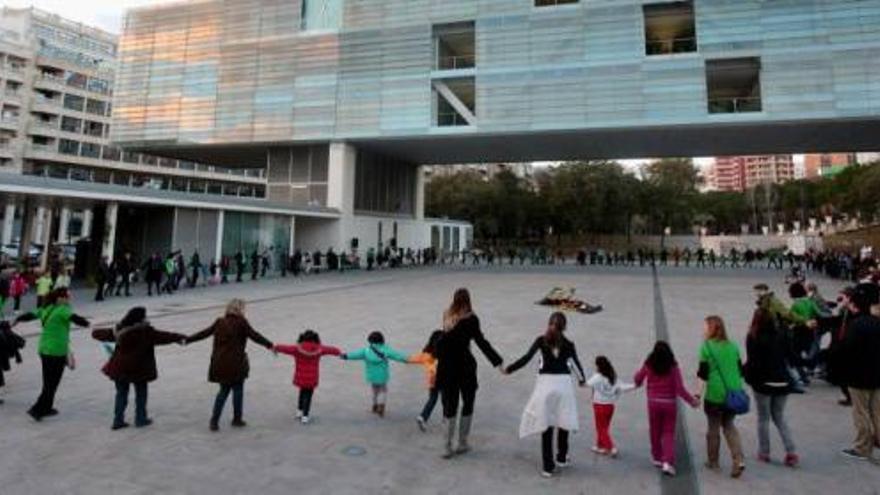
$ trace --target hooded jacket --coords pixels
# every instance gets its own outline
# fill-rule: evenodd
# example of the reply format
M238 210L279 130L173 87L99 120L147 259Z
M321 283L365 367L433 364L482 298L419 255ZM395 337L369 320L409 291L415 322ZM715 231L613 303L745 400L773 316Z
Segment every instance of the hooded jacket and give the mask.
M182 342L186 337L181 334L156 330L148 322L144 321L127 327L95 329L92 334L93 339L103 342L115 342L116 346L111 357L102 370L111 380L138 383L144 383L156 380L158 376L154 348L158 345L165 345L177 342Z
M275 350L280 353L292 356L295 361L295 365L293 379L293 385L300 388L309 389L317 388L319 382L320 362L320 358L327 355L331 355L338 356L342 353L340 349L330 346L326 346L313 342L305 342L295 345L279 345L275 347Z
M345 353L345 359L352 360L361 360L365 362L365 380L372 385L386 385L390 378L390 369L389 362L392 360L404 363L407 363L407 356L400 352L384 344L370 344L369 346L350 353Z

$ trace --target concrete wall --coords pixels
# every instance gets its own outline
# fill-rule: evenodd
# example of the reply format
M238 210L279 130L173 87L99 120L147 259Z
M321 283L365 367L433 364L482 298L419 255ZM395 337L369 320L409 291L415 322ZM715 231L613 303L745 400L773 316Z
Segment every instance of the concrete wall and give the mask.
M217 244L217 223L219 215L217 211L177 208L176 219L174 226L174 249L180 249L187 258L197 249L203 262L209 262L214 255Z

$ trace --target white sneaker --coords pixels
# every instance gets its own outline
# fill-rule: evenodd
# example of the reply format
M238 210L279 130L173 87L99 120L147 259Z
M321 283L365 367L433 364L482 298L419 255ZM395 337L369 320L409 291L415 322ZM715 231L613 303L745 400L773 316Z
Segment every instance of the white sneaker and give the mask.
M591 446L591 451L597 454L602 455L607 455L608 453L609 452L605 449L601 448L597 446Z
M542 471L541 474L542 477L548 479L553 477L553 473L551 472L546 471Z
M310 423L310 417L308 416L303 415L300 420L301 422L301 424L305 425Z
M301 410L297 410L295 416L296 419L301 419L303 416L303 414Z
M676 471L674 467L671 465L667 463L663 463L661 468L664 475L672 477L676 475Z
M655 459L652 459L652 463L654 467L658 468L662 468L664 465L664 463Z
M566 468L570 466L571 465L571 461L570 457L566 457L563 461L558 461L557 459L556 463L557 467L562 468Z
M617 458L619 454L619 452L617 448L612 448L608 453L609 456L613 458Z
M426 432L427 431L426 424L425 420L419 414L416 419L418 427L422 432Z

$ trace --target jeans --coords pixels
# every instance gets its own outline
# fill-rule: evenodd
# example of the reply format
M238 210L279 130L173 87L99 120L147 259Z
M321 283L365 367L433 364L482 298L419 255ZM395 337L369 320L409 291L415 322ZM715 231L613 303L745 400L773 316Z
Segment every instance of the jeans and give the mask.
M556 465L556 461L561 463L567 461L569 447L568 442L569 432L564 429L551 427L546 429L542 434L542 454L543 470L546 472L554 472ZM553 448L553 433L555 429L557 432L557 452L554 463Z
M298 409L305 417L309 416L311 404L314 392L314 389L301 388L298 401Z
M30 412L33 415L40 418L48 414L53 408L55 395L65 369L67 362L67 356L53 356L40 354L40 358L42 363L42 375L43 381L41 393L35 404L31 407Z
M744 459L739 433L734 423L735 417L734 413L726 410L721 406L707 403L705 409L708 422L707 443L707 452L709 463L717 464L719 459L720 442L720 436L722 429L734 464L741 464Z
M463 403L461 416L469 416L473 415L476 392L476 388L463 388L456 385L445 387L441 392L441 396L442 400L444 417L448 419L456 417L458 412L459 400Z
M371 388L372 392L373 400L373 405L384 405L386 401L387 393L387 385L383 384L372 384Z
M130 385L134 385L135 395L135 423L138 427L145 425L147 421L147 414L146 409L148 394L148 384L144 382L135 383L120 380L115 381L116 391L114 413L114 425L122 425L125 421L125 414L128 403L128 398Z
M795 445L788 425L785 418L785 410L787 399L787 395L765 395L758 392L754 392L758 423L759 453L769 455L770 453L770 441L769 424L771 420L779 431L786 453L791 454L795 453Z
M601 449L610 450L614 448L613 440L610 434L610 427L615 409L614 404L593 404L595 425L596 429L596 446Z
M648 407L652 460L674 465L676 459L675 444L675 438L677 415L677 404L674 402L649 402Z
M853 447L859 454L870 457L875 446L880 443L880 389L859 389L851 387L849 389L852 399L852 409L853 419L856 436Z
M219 420L228 397L231 391L233 396L233 421L241 421L242 417L243 403L243 391L244 381L233 384L221 384L215 400L211 421L215 425Z
M439 397L439 389L435 387L432 387L429 392L429 396L424 406L420 416L424 421L428 421L435 407Z

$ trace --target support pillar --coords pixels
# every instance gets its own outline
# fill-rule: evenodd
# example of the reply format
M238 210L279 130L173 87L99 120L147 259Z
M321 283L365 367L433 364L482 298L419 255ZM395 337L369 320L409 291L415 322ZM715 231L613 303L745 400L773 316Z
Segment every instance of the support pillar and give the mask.
M30 237L30 242L38 243L42 243L44 236L45 227L46 221L46 214L47 210L44 206L38 206L35 221L35 226L32 239Z
M223 254L223 241L225 222L225 210L219 210L218 215L216 230L216 240L214 257L215 261L219 264L222 258Z
M16 206L14 203L10 203L5 206L3 227L2 232L2 238L0 241L4 246L12 243L13 232L15 221Z
M338 251L345 251L353 231L354 215L354 202L355 186L357 151L355 147L344 142L334 142L329 145L328 162L328 190L327 205L340 211L341 217L337 223L337 231L333 247Z
M93 216L93 212L91 208L83 210L83 214L82 225L81 237L91 239L92 231Z
M22 213L22 230L19 239L19 251L18 256L20 264L26 265L30 262L29 258L30 244L33 237L36 223L35 212L32 199L25 197Z
M57 239L57 243L62 244L67 244L69 241L68 229L69 227L71 212L69 208L65 206L61 208L59 218L59 225Z
M107 204L105 218L105 229L104 238L102 241L102 249L101 256L107 258L108 262L112 262L113 260L115 250L116 230L116 226L119 206L117 202L111 202Z
M296 220L295 216L291 216L290 219L289 236L289 240L288 257L294 256L295 248L295 220Z
M414 213L415 219L419 221L424 220L425 198L425 179L424 175L425 171L423 166L416 166L416 178L414 200Z
M42 227L43 228L42 237L39 242L44 246L41 254L39 263L41 272L45 272L48 266L49 256L52 245L51 238L51 234L53 218L53 210L51 209L41 208L43 209L44 217Z

